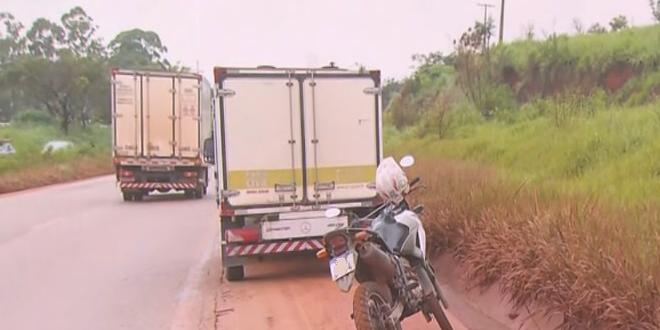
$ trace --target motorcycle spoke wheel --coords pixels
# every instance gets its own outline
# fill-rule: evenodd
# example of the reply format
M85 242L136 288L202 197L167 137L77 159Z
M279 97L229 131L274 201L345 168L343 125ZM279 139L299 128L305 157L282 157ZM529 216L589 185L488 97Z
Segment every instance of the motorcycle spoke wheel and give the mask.
M357 330L364 330L399 329L398 322L394 325L388 318L391 312L389 294L383 293L378 285L372 282L368 282L360 285L357 289L354 295L353 307L354 319Z

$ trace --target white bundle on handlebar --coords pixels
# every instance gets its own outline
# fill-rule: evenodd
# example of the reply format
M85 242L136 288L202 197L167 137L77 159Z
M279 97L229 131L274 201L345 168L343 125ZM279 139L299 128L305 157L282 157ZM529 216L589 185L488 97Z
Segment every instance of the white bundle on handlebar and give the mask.
M404 171L392 157L390 157L383 160L377 169L376 178L376 189L381 198L385 201L389 201L395 203L400 203L409 189L408 179Z

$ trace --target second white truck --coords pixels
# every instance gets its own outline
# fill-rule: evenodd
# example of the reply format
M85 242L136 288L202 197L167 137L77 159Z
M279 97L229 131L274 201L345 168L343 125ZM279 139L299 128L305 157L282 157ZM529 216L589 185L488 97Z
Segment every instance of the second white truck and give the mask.
M212 103L211 86L201 75L189 73L113 69L111 73L112 83L111 96L113 132L113 160L116 170L117 180L125 201L139 200L152 191L166 192L171 190L184 191L187 196L201 198L206 192L208 183L207 164L202 153L204 140L211 140L211 109Z
M218 202L221 220L223 266L228 280L241 280L244 276L244 266L249 258L321 249L321 236L334 229L348 225L347 217L328 219L324 217L324 210L330 207L339 208L363 215L376 204L375 173L382 156L381 127L380 71L349 71L332 67L322 68L214 68L217 95L214 116L214 143L208 146L215 156Z

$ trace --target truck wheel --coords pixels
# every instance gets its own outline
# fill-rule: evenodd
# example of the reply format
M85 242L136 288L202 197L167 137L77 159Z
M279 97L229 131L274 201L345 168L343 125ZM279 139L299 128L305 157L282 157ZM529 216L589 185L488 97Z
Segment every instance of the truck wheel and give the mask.
M184 192L184 196L189 199L194 197L194 190L185 190Z
M132 201L133 197L134 196L130 193L126 192L122 192L123 200L126 202Z
M144 196L147 193L141 192L137 192L132 196L134 196L134 200L137 201L142 201Z
M244 266L240 265L242 266L236 266L226 267L225 269L227 281L240 281L244 279Z
M205 194L204 192L204 188L198 188L194 193L194 197L197 199L202 199Z

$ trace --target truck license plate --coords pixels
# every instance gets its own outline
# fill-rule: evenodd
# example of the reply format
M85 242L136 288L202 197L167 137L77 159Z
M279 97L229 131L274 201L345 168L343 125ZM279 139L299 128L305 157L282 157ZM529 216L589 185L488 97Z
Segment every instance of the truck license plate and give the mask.
M355 259L352 251L350 250L342 255L332 259L329 261L332 280L335 281L355 271Z

